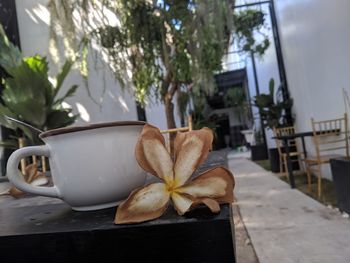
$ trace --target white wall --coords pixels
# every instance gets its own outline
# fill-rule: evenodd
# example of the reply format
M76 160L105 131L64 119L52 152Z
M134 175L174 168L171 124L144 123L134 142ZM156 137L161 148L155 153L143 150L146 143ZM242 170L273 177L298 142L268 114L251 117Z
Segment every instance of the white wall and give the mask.
M310 118L313 117L317 120L341 117L345 110L342 94L342 87L350 93L350 20L349 16L350 0L275 0L276 11L289 89L294 102L294 111L296 119L296 126L299 131L306 131L311 130ZM308 150L313 151L313 143L308 141ZM329 170L326 177L330 177Z
M165 110L165 106L161 102L157 102L154 100L149 100L149 101L146 107L145 106L146 116L147 122L161 129L161 130L166 129L168 129L167 124ZM181 127L180 120L180 118L177 112L178 112L176 100L176 98L173 99L174 107L174 112L175 122L177 127Z
M90 74L89 77L89 86L93 98L99 103L95 103L88 95L87 90L79 73L75 68L67 78L61 93L62 95L72 84L78 84L79 88L75 96L66 100L73 108L75 113L81 112L81 117L78 121L77 124L121 120L136 120L137 116L135 103L132 97L128 94L121 91L119 83L115 81L112 73L106 65L100 70L95 69L92 55L89 59ZM49 13L46 7L48 0L24 0L26 1L17 0L16 4L21 45L24 56L29 56L37 54L49 56ZM54 73L56 68L50 59L50 67ZM99 61L100 66L105 62Z
M283 52L289 87L291 94L295 101L295 106L294 108L297 119L297 124L300 129L306 130L311 128L310 119L312 116L316 119L324 119L337 117L344 113L344 105L342 95L342 87L350 93L350 76L349 72L350 64L350 53L349 49L350 37L350 21L349 17L350 1L346 0L337 0L333 1L323 0L276 0L276 9Z

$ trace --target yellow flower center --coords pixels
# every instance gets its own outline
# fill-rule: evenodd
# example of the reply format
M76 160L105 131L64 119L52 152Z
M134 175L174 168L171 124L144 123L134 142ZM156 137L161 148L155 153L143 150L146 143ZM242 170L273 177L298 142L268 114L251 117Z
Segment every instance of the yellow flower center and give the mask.
M170 194L174 192L180 187L178 181L179 180L174 179L173 181L169 182L165 182L166 185L166 189Z

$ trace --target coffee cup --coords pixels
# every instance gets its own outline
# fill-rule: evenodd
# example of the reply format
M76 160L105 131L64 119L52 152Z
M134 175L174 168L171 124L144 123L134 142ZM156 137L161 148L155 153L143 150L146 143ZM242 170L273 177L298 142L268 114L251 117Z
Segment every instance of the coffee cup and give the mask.
M10 156L7 166L7 176L14 186L23 191L28 193L61 199L71 206L73 210L82 211L96 210L115 206L129 195L131 191L144 185L147 174L140 168L135 158L135 147L144 123L136 121L123 121L121 122L98 123L85 126L81 126L62 128L47 131L39 135L46 145L24 147L17 150ZM26 183L18 168L21 159L35 155L48 157L53 186L36 186Z

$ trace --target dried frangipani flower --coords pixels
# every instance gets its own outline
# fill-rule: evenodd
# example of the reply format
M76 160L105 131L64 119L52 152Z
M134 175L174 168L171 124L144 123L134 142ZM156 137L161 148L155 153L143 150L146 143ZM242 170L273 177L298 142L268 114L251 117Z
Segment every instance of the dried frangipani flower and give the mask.
M41 172L37 170L37 168L36 164L30 164L25 167L25 173L23 176L24 181L30 184L38 186L44 185L48 183L48 180L46 176ZM24 195L25 193L13 186L2 193L0 194L7 194L12 196L16 198L18 198Z
M234 179L230 171L222 167L213 168L201 174L191 181L190 178L196 169L206 158L211 147L213 139L213 135L210 129L206 128L199 130L182 133L178 133L174 142L174 162L165 147L164 138L156 127L146 124L143 129L138 141L135 152L136 158L140 166L146 171L160 178L163 182L149 184L132 192L127 199L119 205L115 219L115 224L125 224L136 223L155 219L161 216L165 211L171 201L179 215L185 214L186 212L200 204L205 204L212 212L217 213L220 211L219 203L229 203L233 202L233 197Z

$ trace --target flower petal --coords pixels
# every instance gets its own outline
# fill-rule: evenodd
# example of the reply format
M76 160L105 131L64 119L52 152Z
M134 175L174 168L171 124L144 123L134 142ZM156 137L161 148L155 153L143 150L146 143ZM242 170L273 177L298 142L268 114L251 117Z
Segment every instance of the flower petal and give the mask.
M135 152L136 158L140 166L146 171L164 180L166 183L171 184L173 181L173 162L165 146L164 138L161 134L158 128L155 127L148 124L146 124L143 129L140 136L136 146Z
M141 188L134 191L129 195L128 199L121 203L118 208L115 218L115 224L125 224L136 223L154 219L159 217L163 214L167 207L170 199L170 195L167 189L165 184L161 183L153 183Z
M43 185L48 183L48 179L47 178L43 173L38 171L37 169L37 165L35 164L30 164L25 167L25 174L23 174L23 178L26 183L31 184L38 186ZM18 198L26 194L22 191L13 186L6 192L10 195L16 198Z
M217 167L203 173L194 179L189 183L175 190L179 193L184 193L189 195L195 198L207 198L214 199L221 203L229 203L233 202L233 197L234 179L232 173L228 170L222 167Z
M186 213L191 207L193 203L193 201L188 197L183 194L179 194L175 192L173 192L171 198L172 196L172 199L174 207L180 216Z
M159 129L151 125L147 124L146 123L139 137L138 141L136 145L135 152L136 159L140 166L146 171L154 175L156 175L156 173L152 168L147 161L145 156L144 153L142 142L144 138L148 138L153 137L153 138L158 140L164 145L165 145L165 141L163 136L160 134Z
M180 186L184 184L189 178L195 170L206 158L212 145L213 137L212 131L208 128L203 128L200 130L192 131L184 133L178 133L174 143L175 160L176 160L174 168L175 178L175 186Z
M28 183L30 183L34 180L33 179L37 173L38 172L37 167L37 165L35 164L29 164L31 165L27 165L25 168L24 180Z
M13 186L13 188L12 186L9 190L9 193L12 197L17 198L21 197L21 196L25 195L25 193Z

